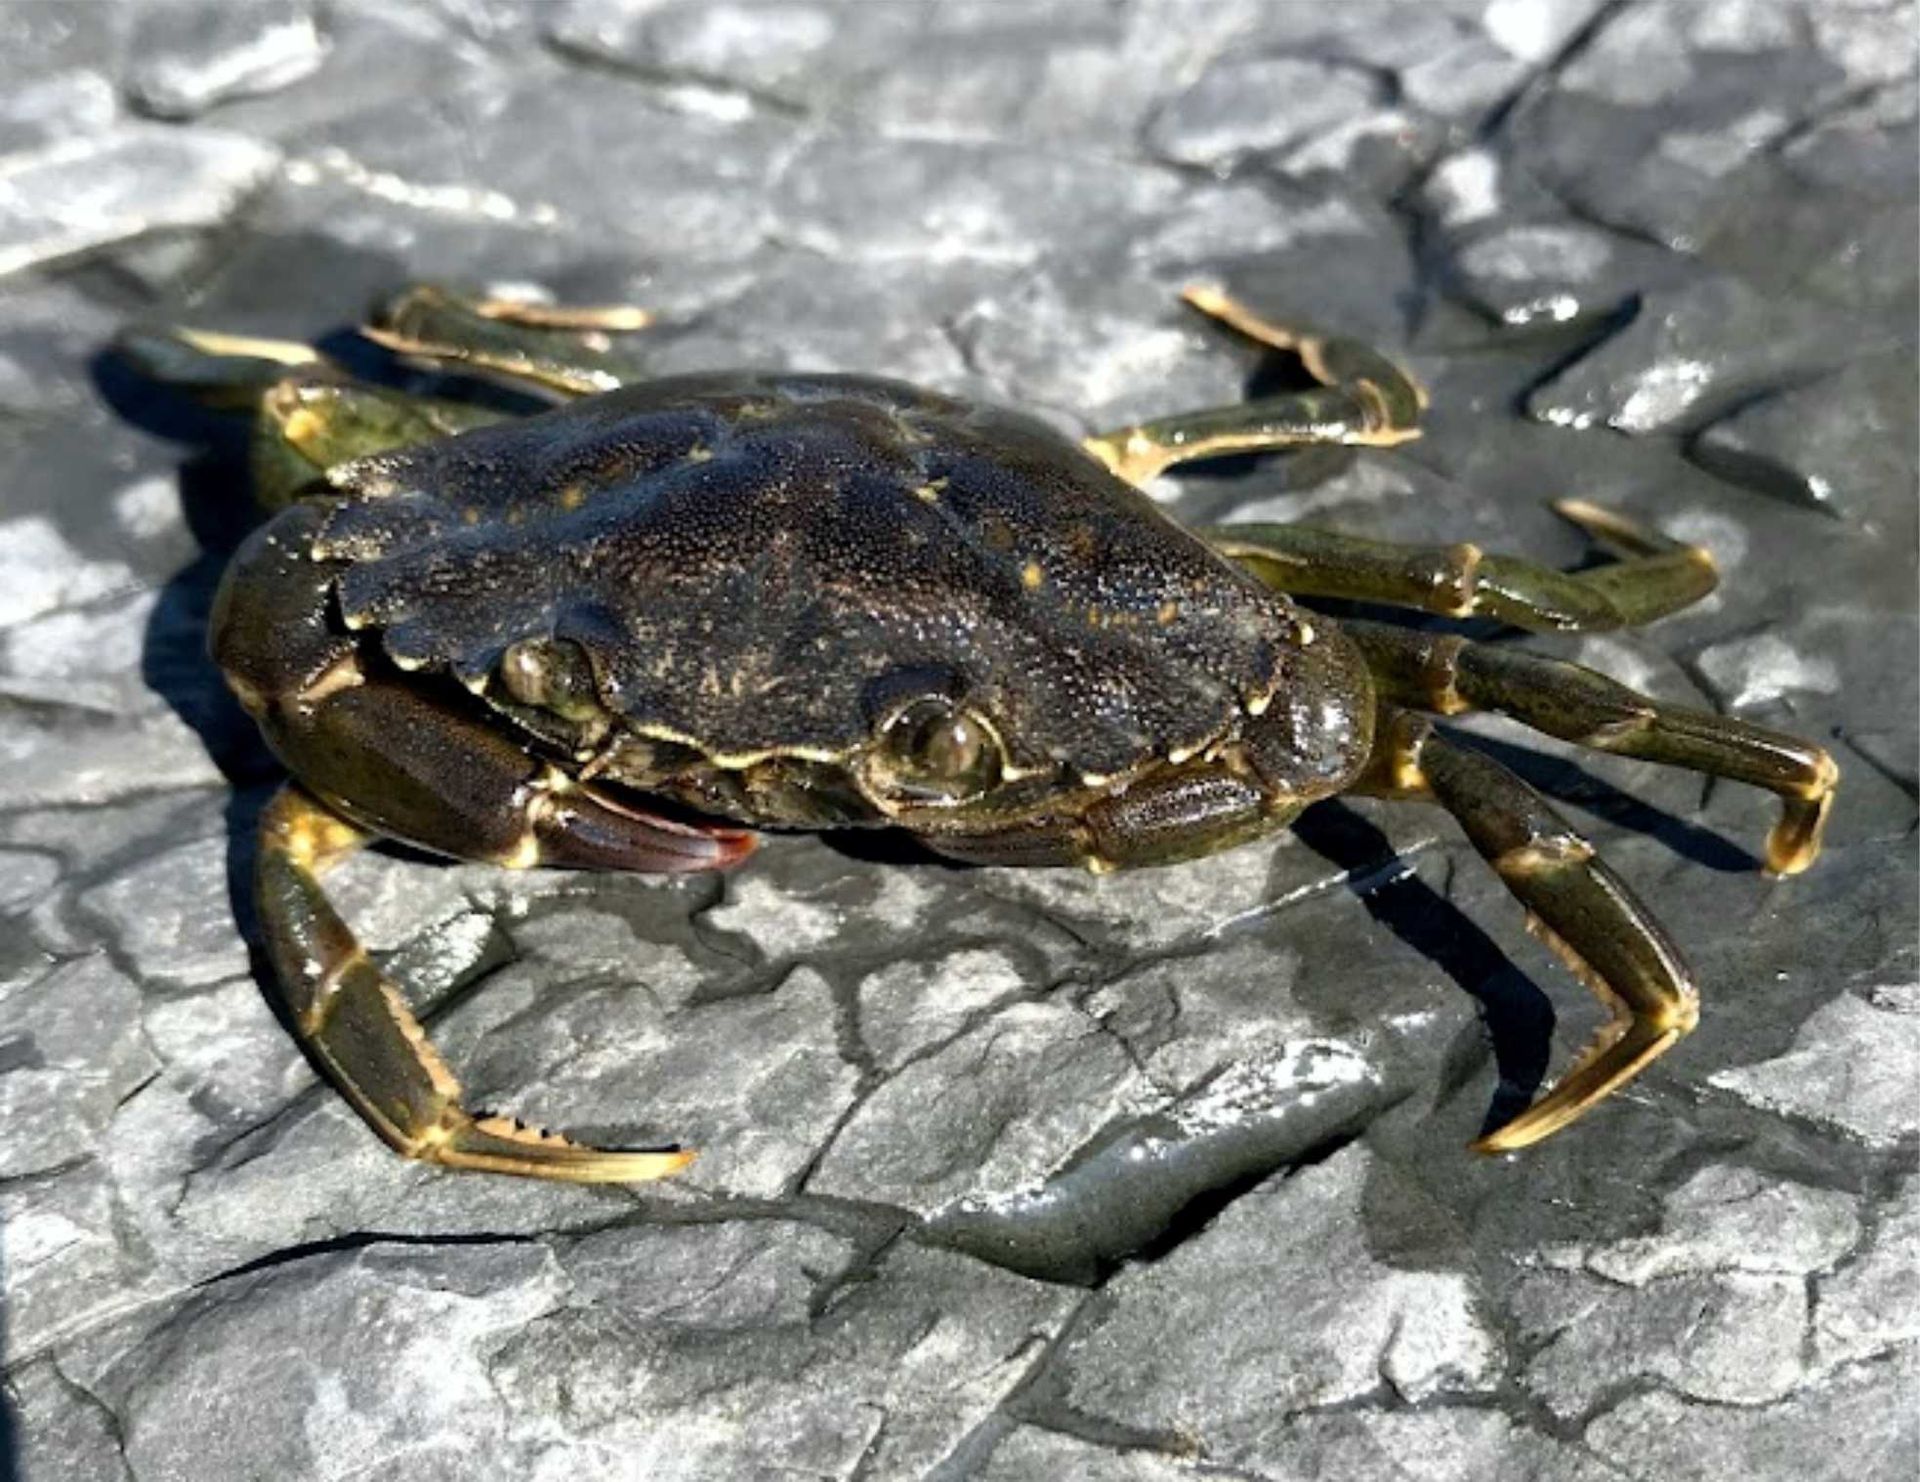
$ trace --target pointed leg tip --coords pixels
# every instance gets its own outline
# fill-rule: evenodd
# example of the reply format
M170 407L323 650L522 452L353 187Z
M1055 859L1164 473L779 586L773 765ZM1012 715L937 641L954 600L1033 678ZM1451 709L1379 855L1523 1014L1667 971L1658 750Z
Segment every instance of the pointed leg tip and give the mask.
M1601 537L1641 536L1643 532L1636 522L1607 507L1580 498L1564 498L1549 501L1549 507L1557 514L1591 535Z
M646 1151L596 1148L504 1116L485 1115L457 1124L448 1137L423 1153L429 1160L448 1166L558 1181L581 1183L644 1183L681 1173L697 1156L694 1150Z
M1765 873L1776 878L1790 878L1805 872L1818 858L1820 847L1818 843L1791 839L1785 840L1770 836L1766 849Z
M1815 796L1785 799L1781 817L1769 834L1766 844L1766 872L1773 876L1783 878L1801 874L1816 861L1821 851L1827 819L1831 809L1839 770L1823 752Z
M1525 1113L1468 1143L1469 1150L1478 1155L1494 1157L1515 1153L1538 1142L1551 1133L1552 1127L1529 1126L1529 1113Z
M581 1181L620 1183L646 1183L678 1175L693 1163L697 1156L696 1151L684 1149L667 1152L597 1151L593 1153L594 1163L583 1165L587 1170Z
M1202 313L1216 314L1231 303L1222 286L1214 282L1194 282L1183 287L1179 293L1182 300Z

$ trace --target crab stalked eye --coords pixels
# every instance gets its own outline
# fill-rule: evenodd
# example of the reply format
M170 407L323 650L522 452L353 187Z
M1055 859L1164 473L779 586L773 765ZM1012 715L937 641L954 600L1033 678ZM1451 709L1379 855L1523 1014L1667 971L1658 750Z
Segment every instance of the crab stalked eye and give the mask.
M589 661L578 645L564 640L540 638L517 641L504 651L499 664L501 683L508 694L519 703L567 715L597 711L597 690Z
M882 779L890 790L903 796L928 801L958 803L977 797L1000 782L1003 757L998 737L984 719L972 711L939 697L916 701L897 714L882 730L880 756Z

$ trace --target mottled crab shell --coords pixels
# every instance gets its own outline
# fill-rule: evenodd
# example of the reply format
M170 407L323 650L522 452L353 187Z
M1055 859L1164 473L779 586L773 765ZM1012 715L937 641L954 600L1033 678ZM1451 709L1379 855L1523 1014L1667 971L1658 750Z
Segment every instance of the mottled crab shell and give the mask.
M394 661L408 668L443 669L478 688L516 640L550 636L577 642L589 656L605 704L641 733L684 740L730 765L773 753L837 759L866 743L893 703L934 689L969 700L995 722L1016 765L1111 775L1205 744L1286 685L1300 638L1289 608L1040 421L856 375L695 375L632 386L535 416L338 466L329 479L350 496L329 512L312 553L345 563L336 590L348 626L378 632Z

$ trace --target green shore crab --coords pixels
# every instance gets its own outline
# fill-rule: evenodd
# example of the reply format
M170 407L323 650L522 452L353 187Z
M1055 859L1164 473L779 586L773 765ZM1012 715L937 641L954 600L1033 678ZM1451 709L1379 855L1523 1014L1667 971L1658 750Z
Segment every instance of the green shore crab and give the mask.
M1029 417L868 376L742 372L647 379L620 346L645 313L480 299L422 286L398 295L363 333L409 361L547 392L561 404L527 418L354 381L307 346L176 329L133 337L127 348L152 372L254 410L257 484L273 514L231 561L210 623L213 656L293 778L264 813L257 881L259 916L287 1016L308 1055L375 1131L404 1155L456 1167L579 1181L644 1181L684 1168L692 1153L602 1149L464 1107L458 1081L322 891L325 869L380 836L500 865L670 871L722 869L745 859L759 829L897 828L951 859L1001 865L1153 866L1212 853L1282 828L1311 802L1345 792L1439 803L1525 907L1532 925L1612 1013L1610 1026L1545 1096L1475 1146L1501 1152L1544 1139L1602 1100L1689 1032L1698 1010L1690 973L1663 929L1585 842L1504 766L1437 730L1428 716L1489 709L1571 742L1741 780L1782 797L1767 864L1786 875L1814 860L1838 773L1826 752L1789 735L1644 698L1588 669L1452 635L1322 615L1292 598L1340 597L1549 631L1647 623L1700 599L1717 581L1711 557L1580 501L1556 507L1618 559L1574 575L1464 545L1416 548L1292 525L1182 529L1137 489L1166 466L1216 455L1329 443L1387 446L1417 436L1425 393L1388 359L1356 343L1274 323L1212 289L1189 289L1188 303L1260 343L1298 355L1315 388L1130 426L1074 443Z

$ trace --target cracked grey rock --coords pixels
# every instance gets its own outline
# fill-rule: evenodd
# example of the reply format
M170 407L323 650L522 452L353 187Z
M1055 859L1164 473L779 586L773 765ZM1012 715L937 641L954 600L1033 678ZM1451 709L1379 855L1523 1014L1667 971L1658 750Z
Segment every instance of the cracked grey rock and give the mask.
M0 625L9 625L66 607L75 607L101 597L125 592L134 584L133 572L122 563L89 559L73 548L53 521L36 515L0 522L0 604Z
M0 1147L0 1179L17 1178L58 1168L88 1153L118 1105L160 1066L141 1037L136 986L102 957L61 964L38 979L0 989L0 1119L9 1128L4 1147Z
M119 113L113 85L100 73L78 69L54 73L7 87L0 103L0 156L12 154L61 139L100 133L112 125Z
M1129 1427L1169 1432L1192 1426L1196 1396L1206 1396L1208 1458L1229 1465L1262 1467L1287 1415L1369 1396L1382 1381L1409 1403L1439 1394L1472 1395L1496 1389L1504 1359L1500 1337L1488 1326L1470 1280L1463 1272L1400 1270L1373 1259L1352 1225L1371 1167L1367 1154L1351 1147L1289 1178L1272 1180L1230 1206L1210 1227L1155 1264L1121 1272L1105 1289L1105 1310L1071 1335L1059 1362L1069 1403L1079 1412Z
M1276 908L1270 877L1281 858L1293 865L1302 851L1296 842L1283 837L1270 843L1256 843L1237 856L1217 855L1177 871L1141 871L1100 878L1082 871L995 870L982 877L981 889L1071 925L1074 932L1131 953L1144 954L1195 946Z
M88 1390L101 1395L120 1417L125 1456L137 1476L238 1475L263 1469L284 1477L391 1467L419 1477L473 1476L496 1465L509 1433L488 1363L512 1334L554 1309L566 1293L566 1276L552 1253L539 1246L501 1245L440 1252L378 1247L238 1279L251 1300L190 1302L136 1348L84 1376Z
M1702 650L1696 661L1702 675L1737 709L1764 705L1794 692L1834 694L1842 684L1838 668L1830 658L1802 653L1790 642L1774 634L1764 634L1714 645Z
M1023 1426L1001 1441L975 1475L983 1482L1183 1482L1193 1474L1184 1461L1133 1450L1122 1452L1068 1435Z
M1308 59L1285 57L1230 57L1214 64L1194 85L1157 114L1147 127L1146 141L1153 151L1179 163L1225 170L1245 156L1272 154L1285 146L1324 133L1375 110L1383 100L1378 80L1357 69Z
M1830 318L1800 303L1764 297L1734 280L1713 280L1670 292L1648 294L1630 325L1534 393L1527 404L1531 415L1557 425L1580 428L1603 424L1627 433L1644 434L1695 427L1739 398L1834 367L1842 358L1861 352L1859 339L1836 341Z
M271 93L316 73L325 57L324 42L309 8L297 0L267 0L244 7L179 0L142 14L133 36L134 63L125 79L129 97L141 112L168 120L190 119L227 100Z
M1590 216L1684 251L1699 247L1719 211L1769 168L1768 150L1786 139L1799 119L1842 97L1854 83L1845 64L1823 48L1802 43L1807 16L1821 6L1793 3L1722 6L1699 0L1624 8L1560 73L1557 86L1533 100L1514 136L1544 181Z
M1307 1039L1221 1066L1184 1094L1168 1096L1157 1111L1101 1132L1054 1174L1012 1191L970 1194L934 1214L927 1225L931 1238L1011 1269L1055 1280L1094 1283L1112 1264L1155 1245L1190 1210L1218 1191L1308 1156L1375 1117L1384 1101L1379 1074L1367 1060L1344 1044Z
M595 256L671 257L709 265L747 257L765 241L776 215L767 188L799 143L792 128L757 117L688 113L636 98L622 79L557 71L516 84L484 73L426 113L416 97L405 97L329 122L295 164L296 181L335 180L396 205L475 223L523 223L537 232L563 228L599 242ZM567 142L552 151L529 151L523 145L538 132ZM518 276L529 270L525 261L499 265Z
M309 1067L273 1015L254 981L242 979L179 998L161 998L146 1005L139 1021L155 1054L163 1061L168 1091L179 1096L216 1131L236 1136L265 1119L314 1081ZM145 1104L131 1111L133 1117L144 1118L156 1109Z
M65 706L117 718L142 709L155 710L149 690L139 677L140 657L156 605L154 593L136 592L82 605L66 604L28 620L0 628L0 663L5 666L0 693L31 703Z
M701 321L650 356L649 365L663 375L762 360L784 368L855 372L879 361L901 378L939 384L960 385L967 378L967 367L947 328L1000 276L990 268L954 260L936 279L919 263L824 262L810 255L784 253L741 271L743 285L720 305L706 302ZM765 326L782 325L778 345L764 344Z
M518 973L506 974L486 1006L510 1014L464 1061L472 1093L482 1105L500 1105L530 1121L579 1129L641 1122L647 1130L636 1145L678 1144L702 1150L688 1185L737 1197L772 1198L789 1191L854 1100L857 1071L838 1054L832 990L815 973L801 968L765 994L694 1005L669 1016L650 1009L630 985L556 993ZM458 1052L462 1039L450 1033L449 1049ZM506 1097L506 1084L529 1089Z
M0 1266L7 1278L7 1326L3 1338L6 1365L44 1353L58 1342L91 1331L129 1309L137 1308L153 1294L151 1259L137 1237L128 1238L114 1180L95 1163L85 1162L32 1179L0 1186Z
M1897 1362L1853 1368L1832 1381L1765 1408L1699 1406L1659 1391L1628 1399L1586 1427L1583 1440L1595 1453L1618 1464L1682 1482L1703 1482L1732 1473L1745 1476L1836 1482L1865 1477L1892 1478L1903 1474L1920 1439L1910 1397L1920 1375L1910 1357Z
M127 718L130 724L79 721L22 708L0 712L0 757L11 765L0 769L0 807L89 806L152 790L217 785L221 775L200 737L171 711ZM57 754L59 769L41 769L31 763Z
M1659 1278L1681 1274L1715 1272L1803 1274L1831 1268L1854 1244L1861 1233L1854 1200L1845 1194L1765 1179L1751 1170L1708 1168L1695 1175L1667 1201L1663 1231L1657 1235L1634 1237L1573 1255L1583 1268L1622 1285L1640 1288ZM1549 1251L1547 1259L1558 1264L1563 1254Z
M1047 220L1068 216L1089 241L1125 233L1140 220L1166 213L1181 192L1173 174L1138 166L1093 173L1071 154L968 142L918 141L895 143L871 138L823 135L805 144L781 174L771 205L788 224L782 236L807 250L833 257L881 262L916 257L976 259L1004 270L1031 265L1042 254Z
M1546 1340L1523 1376L1528 1389L1557 1413L1570 1418L1585 1414L1618 1385L1651 1375L1679 1394L1714 1403L1750 1406L1788 1397L1808 1378L1809 1300L1819 1310L1831 1299L1828 1351L1814 1350L1822 1370L1902 1343L1907 1323L1863 1321L1858 1298L1867 1290L1887 1291L1888 1270L1853 1258L1861 1232L1856 1199L1846 1194L1762 1177L1751 1171L1708 1167L1667 1197L1659 1234L1630 1237L1592 1248L1543 1251L1546 1266L1590 1273L1602 1280L1541 1277L1524 1284L1517 1306L1522 1322ZM1659 1335L1668 1328L1686 1335L1682 1342L1665 1343Z
M1525 1482L1544 1477L1571 1482L1617 1482L1621 1474L1581 1448L1524 1427L1498 1411L1458 1408L1392 1411L1362 1407L1344 1413L1308 1414L1276 1428L1253 1475L1278 1482L1310 1482L1326 1476L1414 1477L1435 1482Z
M985 1203L1037 1187L1106 1124L1141 1110L1157 1099L1119 1046L1088 1017L1063 1006L1033 1003L1011 1005L934 1053L906 1065L864 1102L840 1132L807 1187L814 1193L901 1205L923 1215L934 1215L962 1196Z
M818 1288L846 1264L846 1247L812 1229L775 1222L591 1237L565 1259L578 1299L528 1331L499 1360L494 1373L511 1413L563 1416L582 1445L538 1449L532 1476L630 1476L632 1467L663 1481L784 1471L850 1477L863 1462L873 1476L923 1476L1019 1382L1038 1347L1057 1331L1076 1298L1068 1292L983 1269L959 1257L902 1247L837 1302L824 1326L812 1314Z
M227 892L228 848L225 837L214 835L156 852L148 859L81 893L80 908L100 917L121 953L154 981L188 987L202 986L248 973L247 945L234 932Z
M1911 75L1890 82L1853 107L1837 109L1788 143L1781 154L1795 174L1819 184L1899 195L1907 181L1920 115L1920 86ZM1888 59L1900 56L1897 46L1884 53Z
M189 230L216 225L265 179L278 163L278 151L243 135L212 130L174 130L130 125L90 138L69 139L0 160L0 276L162 230Z
M1100 147L1106 141L1132 137L1155 102L1172 56L1183 52L1184 38L1144 23L1139 13L1117 15L1096 6L1012 7L976 0L964 5L943 4L930 11L928 28L882 67L871 70L853 89L846 105L856 118L881 132L900 137L1021 140ZM1200 12L1188 12L1187 21L1204 20Z
M558 46L594 59L650 73L702 81L718 87L749 90L796 106L821 104L853 87L870 71L896 66L923 25L929 7L918 3L896 5L691 3L687 0L568 0L545 17L546 34Z
M1508 325L1524 325L1540 319L1561 321L1607 313L1648 289L1673 283L1683 278L1687 268L1672 255L1605 230L1575 221L1545 221L1536 223L1504 224L1463 236L1452 250L1452 264L1462 292L1478 307Z
M909 961L888 964L863 978L858 986L861 1040L880 1068L891 1073L962 1029L969 1018L1029 992L1029 977L1007 952L972 947L929 962Z
M1845 994L1820 1008L1801 1028L1789 1052L1759 1064L1728 1069L1713 1074L1711 1083L1754 1105L1828 1125L1872 1145L1890 1146L1920 1130L1920 1113L1910 1092L1920 1071L1920 1015L1911 1004L1899 1009Z
M22 1449L18 1459L18 1475L22 1482L50 1482L62 1478L85 1478L102 1482L133 1482L108 1412L65 1379L51 1361L43 1360L22 1365L10 1372L3 1395L20 1421Z
M1911 353L1858 361L1808 386L1792 388L1758 402L1705 429L1691 450L1698 462L1752 487L1878 529L1890 540L1910 541L1916 525L1912 492L1920 459L1920 440L1904 396L1911 377Z
M28 851L7 849L0 852L0 912L17 913L30 907L58 882L61 873L59 861L52 856Z
M1333 13L1285 14L1257 4L1244 7L1248 33L1235 39L1235 50L1335 57L1347 65L1390 76L1407 101L1419 108L1469 124L1521 82L1531 67L1546 62L1597 7L1594 0L1553 0L1528 7L1501 0L1485 5L1433 5L1410 10L1385 0L1368 0Z
M1585 1415L1622 1381L1652 1378L1691 1399L1723 1405L1753 1406L1786 1399L1807 1377L1802 1347L1809 1313L1806 1283L1799 1278L1735 1273L1710 1279L1682 1275L1650 1288L1604 1293L1576 1288L1556 1294L1562 1324L1526 1367L1521 1381L1535 1398L1564 1419Z
M1920 1270L1916 1270L1912 1256L1920 1246L1920 1203L1913 1180L1908 1180L1885 1210L1872 1237L1845 1267L1817 1283L1813 1330L1815 1358L1822 1368L1833 1369L1862 1360L1876 1359L1920 1344Z
M29 417L92 411L94 391L77 372L115 326L115 316L84 294L57 288L50 292L0 299L0 410ZM182 561L193 554L189 545L176 553ZM170 485L167 492L177 506L177 495Z
M1087 292L1074 292L1053 273L1033 275L978 296L953 328L970 367L992 383L1016 388L1023 402L1073 431L1127 425L1171 392L1181 401L1199 405L1231 388L1231 369L1208 351L1200 330L1178 306L1174 287L1141 273L1120 271L1095 273Z

